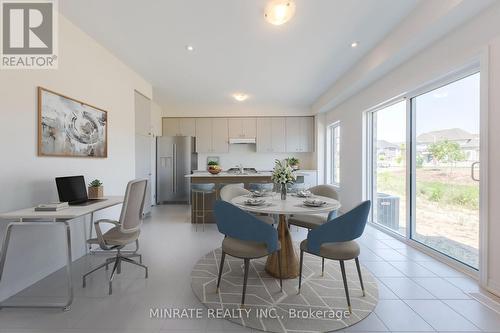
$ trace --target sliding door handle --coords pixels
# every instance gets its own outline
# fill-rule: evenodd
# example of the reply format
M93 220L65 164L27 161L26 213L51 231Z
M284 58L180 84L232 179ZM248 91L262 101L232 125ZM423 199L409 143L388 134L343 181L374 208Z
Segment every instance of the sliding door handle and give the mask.
M480 179L475 177L475 173L476 165L480 165L480 163L481 162L477 161L473 163L472 162L471 169L471 176L472 180L476 181L480 181Z

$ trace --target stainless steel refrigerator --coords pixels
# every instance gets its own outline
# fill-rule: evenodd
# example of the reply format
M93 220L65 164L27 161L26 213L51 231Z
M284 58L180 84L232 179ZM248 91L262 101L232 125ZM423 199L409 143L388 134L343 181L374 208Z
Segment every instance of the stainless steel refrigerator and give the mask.
M180 203L188 203L190 200L190 179L185 177L185 175L191 174L193 170L197 170L197 155L195 147L195 138L182 136L166 137L157 137L157 173L156 198L157 204Z

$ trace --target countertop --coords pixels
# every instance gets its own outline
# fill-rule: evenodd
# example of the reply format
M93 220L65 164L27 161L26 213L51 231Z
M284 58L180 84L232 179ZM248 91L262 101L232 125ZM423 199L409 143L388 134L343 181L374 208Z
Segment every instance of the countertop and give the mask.
M209 177L240 177L244 178L253 177L271 177L272 173L271 171L259 171L256 173L246 173L242 174L234 173L230 173L223 171L216 175L212 175L207 171L195 171L193 174L185 175L186 178ZM309 172L309 170L301 170L294 172L299 176L305 176L304 172Z
M216 175L211 174L208 172L196 172L192 174L186 175L184 176L187 178L208 177L240 177L244 178L253 177L271 177L272 173L270 172L262 172L243 174L233 173L229 173L223 171Z

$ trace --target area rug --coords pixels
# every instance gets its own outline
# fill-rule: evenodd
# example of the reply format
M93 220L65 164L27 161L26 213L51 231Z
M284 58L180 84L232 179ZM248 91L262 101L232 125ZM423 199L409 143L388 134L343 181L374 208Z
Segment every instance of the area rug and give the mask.
M297 294L298 286L298 278L283 280L283 292L280 292L279 280L267 274L264 269L266 258L251 260L250 265L245 306L240 307L243 278L243 260L226 255L222 279L219 293L216 293L217 274L221 256L221 248L209 252L197 262L191 274L193 292L207 308L207 318L222 318L246 327L268 332L328 332L342 329L357 323L368 316L376 306L378 299L378 291L377 284L372 275L362 267L362 271L366 294L363 298L354 261L346 261L346 270L353 313L348 313L339 262L326 260L325 275L321 277L321 258L305 253L301 293Z

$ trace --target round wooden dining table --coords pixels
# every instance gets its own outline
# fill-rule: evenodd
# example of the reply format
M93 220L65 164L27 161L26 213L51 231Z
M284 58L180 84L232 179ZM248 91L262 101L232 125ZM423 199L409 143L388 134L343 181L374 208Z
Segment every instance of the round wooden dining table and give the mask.
M293 245L287 220L287 217L291 215L310 215L329 212L339 209L341 205L338 201L327 197L319 196L315 195L309 198L324 201L324 205L320 207L312 207L304 205L305 198L297 196L293 194L288 194L285 200L282 200L279 193L272 193L267 196L262 197L266 202L262 205L258 206L245 205L245 201L249 199L248 195L239 196L232 199L231 203L247 212L275 215L279 215L278 232L278 237L281 244L281 249L280 253L282 266L281 273L281 277L285 279L296 278L299 274L299 262ZM265 268L267 273L276 278L280 278L280 272L278 262L278 254L274 253L268 257Z

